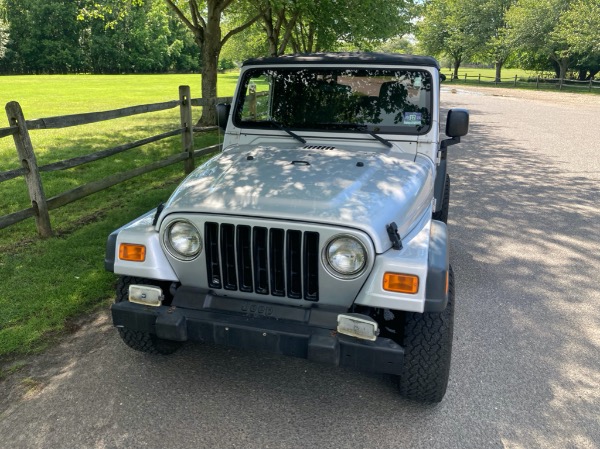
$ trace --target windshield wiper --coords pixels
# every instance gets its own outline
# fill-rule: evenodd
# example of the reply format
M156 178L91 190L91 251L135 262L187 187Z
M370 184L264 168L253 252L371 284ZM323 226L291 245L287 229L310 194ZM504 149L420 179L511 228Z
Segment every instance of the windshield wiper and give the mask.
M329 123L327 124L318 124L321 126L325 127L329 126L343 130L344 129L349 129L368 134L391 149L393 146L391 142L372 131L367 128L367 125L362 124L350 123Z
M267 123L269 123L273 125L277 128L289 134L290 136L304 144L306 144L306 140L300 136L296 134L281 124L277 122L272 120L268 120Z

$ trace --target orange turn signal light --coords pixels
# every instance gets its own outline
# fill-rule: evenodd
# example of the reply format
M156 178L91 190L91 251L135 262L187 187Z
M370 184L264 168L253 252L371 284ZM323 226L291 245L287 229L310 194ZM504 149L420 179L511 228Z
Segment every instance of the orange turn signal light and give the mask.
M119 250L119 258L122 260L137 262L143 262L145 259L146 249L144 245L124 243L121 243Z
M414 275L385 272L383 279L383 290L401 293L415 294L418 292L419 284L419 280L418 276Z

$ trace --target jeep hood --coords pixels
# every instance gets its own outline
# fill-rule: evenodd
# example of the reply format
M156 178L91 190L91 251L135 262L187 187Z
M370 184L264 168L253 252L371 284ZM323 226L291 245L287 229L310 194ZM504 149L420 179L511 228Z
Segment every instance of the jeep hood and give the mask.
M300 221L350 227L364 231L371 237L378 253L385 251L391 246L386 229L387 223L396 222L401 237L405 237L430 204L433 186L431 161L420 157L407 160L398 155L323 147L304 148L300 147L280 148L265 146L232 146L198 168L184 180L168 201L162 214L163 218L172 213L204 213Z

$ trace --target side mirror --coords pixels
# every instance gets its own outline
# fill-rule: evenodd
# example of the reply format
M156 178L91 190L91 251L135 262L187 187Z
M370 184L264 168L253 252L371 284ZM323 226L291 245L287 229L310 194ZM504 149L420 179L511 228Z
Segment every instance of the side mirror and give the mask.
M447 78L445 74L441 73L439 74L440 78L440 82L442 82L446 81Z
M446 135L451 138L464 136L468 133L469 121L469 112L465 109L452 109L448 111L446 126Z
M216 105L217 109L217 125L225 131L227 124L231 108L231 104L220 103Z

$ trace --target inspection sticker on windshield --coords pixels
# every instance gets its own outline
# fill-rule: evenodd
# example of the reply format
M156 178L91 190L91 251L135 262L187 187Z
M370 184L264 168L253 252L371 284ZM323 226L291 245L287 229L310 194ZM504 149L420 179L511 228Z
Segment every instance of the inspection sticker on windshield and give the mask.
M422 113L414 112L404 112L404 117L403 124L406 125L421 125L422 123Z

